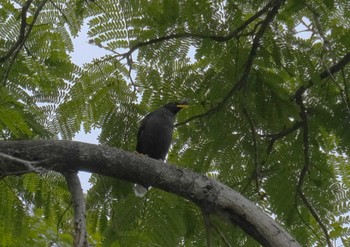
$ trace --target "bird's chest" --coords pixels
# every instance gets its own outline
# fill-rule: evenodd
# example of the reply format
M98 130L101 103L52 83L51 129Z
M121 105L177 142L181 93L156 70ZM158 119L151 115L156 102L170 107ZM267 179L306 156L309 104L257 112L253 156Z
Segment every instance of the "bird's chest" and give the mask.
M151 145L167 146L170 145L172 137L173 128L174 128L172 123L162 122L157 121L153 124L147 126L144 130L142 134L142 139L144 139L148 140L148 144Z
M174 128L174 123L173 118L160 117L158 114L154 117L147 118L147 122L143 126L143 128L139 136L137 146L137 151L143 154L145 154L152 158L159 159L164 159L169 149L171 143L173 130Z

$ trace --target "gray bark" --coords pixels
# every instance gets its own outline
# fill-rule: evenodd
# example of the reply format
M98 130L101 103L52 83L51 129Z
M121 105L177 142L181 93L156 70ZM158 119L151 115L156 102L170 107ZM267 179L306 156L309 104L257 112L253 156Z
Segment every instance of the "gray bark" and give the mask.
M84 195L79 178L77 172L70 172L70 171L63 174L65 177L72 199L72 202L74 210L74 233L75 231L73 245L75 247L89 247L86 224L86 205Z

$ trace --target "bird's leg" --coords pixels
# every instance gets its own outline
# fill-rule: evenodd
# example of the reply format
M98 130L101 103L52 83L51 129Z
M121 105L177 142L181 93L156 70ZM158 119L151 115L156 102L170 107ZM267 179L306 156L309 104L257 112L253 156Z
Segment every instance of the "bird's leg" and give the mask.
M132 152L135 153L135 154L149 157L147 154L143 154L136 151Z

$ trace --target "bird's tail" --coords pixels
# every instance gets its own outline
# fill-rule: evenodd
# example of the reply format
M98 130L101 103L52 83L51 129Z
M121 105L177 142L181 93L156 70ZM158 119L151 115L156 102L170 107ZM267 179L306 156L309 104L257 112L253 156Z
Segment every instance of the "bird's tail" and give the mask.
M138 197L144 197L148 190L148 189L143 186L139 184L136 184L134 190L135 195Z

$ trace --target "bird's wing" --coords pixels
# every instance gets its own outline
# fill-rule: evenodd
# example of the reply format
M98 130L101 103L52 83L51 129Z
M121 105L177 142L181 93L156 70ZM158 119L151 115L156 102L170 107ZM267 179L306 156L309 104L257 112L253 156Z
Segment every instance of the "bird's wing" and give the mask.
M146 122L148 121L152 113L149 113L141 122L140 126L138 130L137 136L137 140L139 141L142 135L143 131L145 127Z

